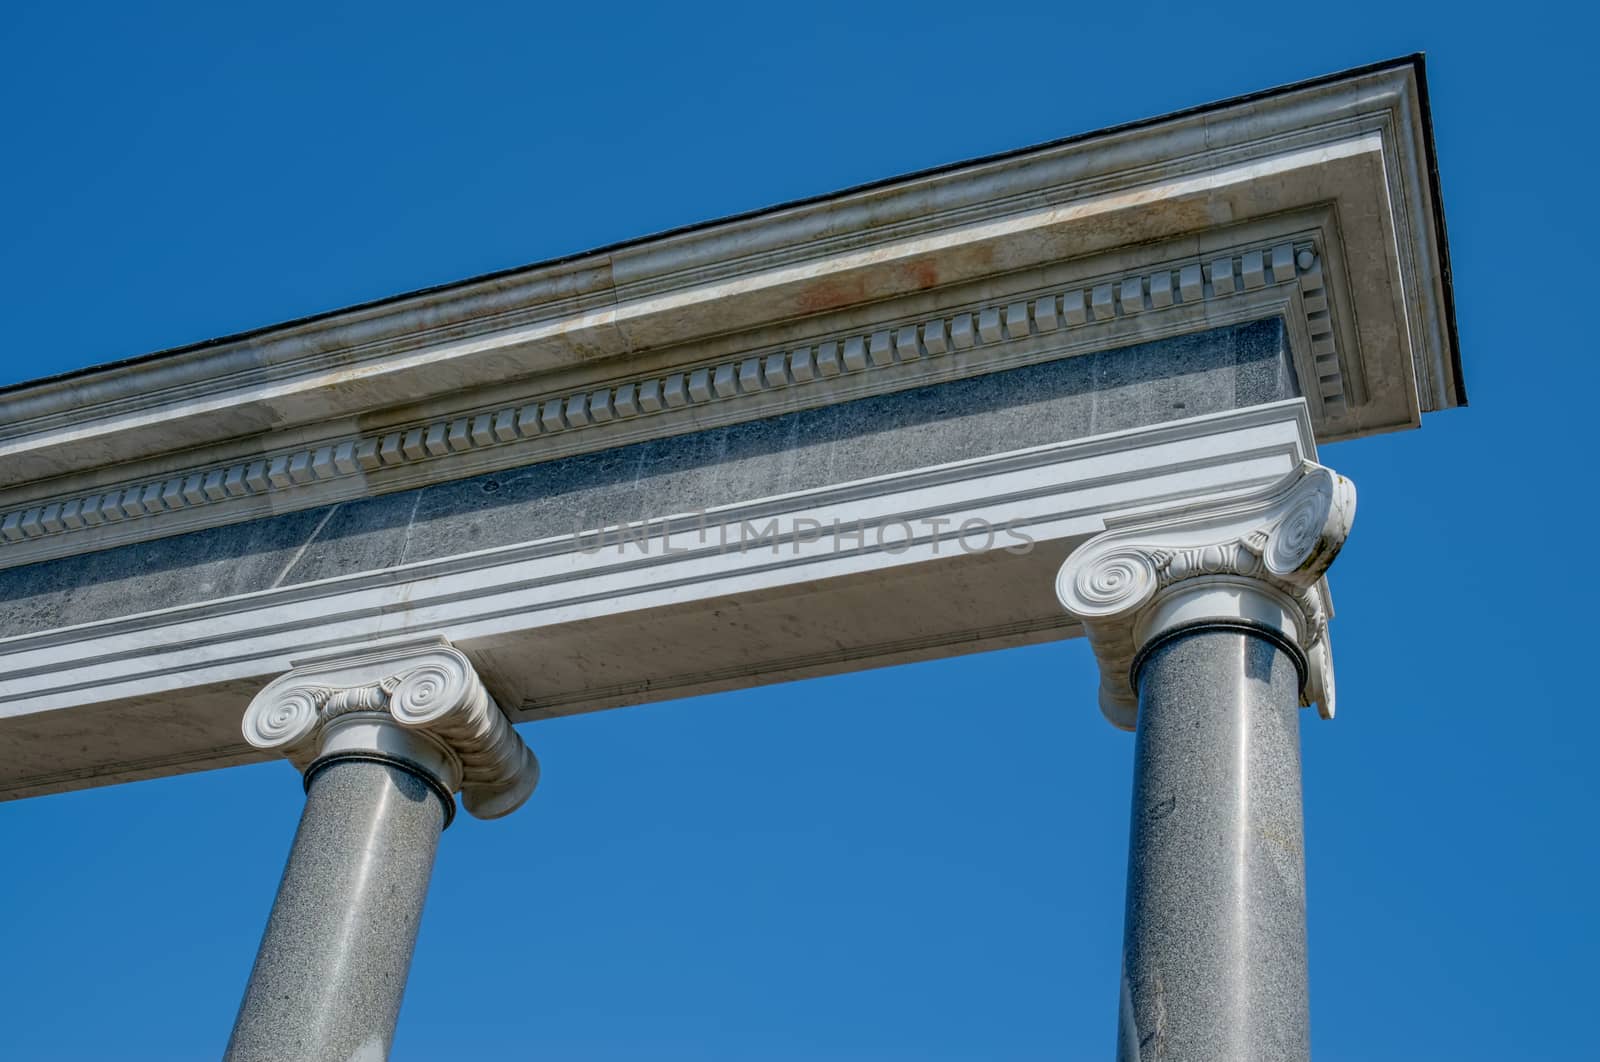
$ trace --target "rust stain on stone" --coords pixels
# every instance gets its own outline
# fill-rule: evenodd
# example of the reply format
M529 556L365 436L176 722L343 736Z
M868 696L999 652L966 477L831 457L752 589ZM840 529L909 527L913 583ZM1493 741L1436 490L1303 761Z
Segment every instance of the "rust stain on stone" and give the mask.
M912 284L919 289L927 289L937 286L939 282L939 272L937 264L928 258L908 263L905 271Z
M994 248L984 245L959 249L947 255L928 255L892 263L879 263L851 274L817 280L796 295L796 307L801 313L808 314L835 310L908 292L929 290L993 269ZM888 273L879 272L875 280L871 279L873 271L886 268Z
M865 301L867 296L864 279L858 275L822 281L800 293L797 304L801 312L807 314L826 311L856 304Z

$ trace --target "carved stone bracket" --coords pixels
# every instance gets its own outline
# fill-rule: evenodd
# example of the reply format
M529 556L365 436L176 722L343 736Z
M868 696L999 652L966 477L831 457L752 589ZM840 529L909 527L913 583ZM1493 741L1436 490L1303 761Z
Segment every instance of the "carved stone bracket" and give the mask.
M1324 719L1333 717L1336 697L1326 624L1332 613L1324 575L1348 535L1355 511L1354 485L1327 468L1308 462L1261 495L1220 508L1166 515L1160 522L1143 521L1110 528L1075 551L1061 568L1057 580L1057 597L1068 611L1082 620L1101 672L1100 705L1108 720L1125 730L1134 728L1138 703L1133 667L1140 649L1165 632L1196 623L1219 622L1269 628L1305 654L1302 704L1317 704Z
M358 757L398 760L428 775L435 784L449 793L461 792L464 807L477 818L496 818L517 809L531 794L539 779L539 764L481 682L469 659L442 638L431 638L352 656L303 662L261 690L247 708L241 729L252 746L281 753L303 772L334 757Z

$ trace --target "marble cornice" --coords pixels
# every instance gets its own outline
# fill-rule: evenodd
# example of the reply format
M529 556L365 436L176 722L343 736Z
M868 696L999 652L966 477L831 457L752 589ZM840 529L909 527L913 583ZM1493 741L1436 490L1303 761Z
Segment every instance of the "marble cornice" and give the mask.
M780 331L794 344L894 318L898 302L974 300L967 288L1036 286L1028 279L1069 263L1092 272L1099 257L1121 261L1105 273L1146 269L1153 246L1174 258L1252 241L1296 212L1323 211L1317 250L1327 284L1346 411L1314 409L1323 439L1416 425L1423 411L1460 404L1446 267L1417 62L1403 60L1097 133L115 365L0 390L0 511L40 509L76 490L75 477L121 487L120 475L166 480L225 452L254 448L259 458L344 440L438 411L455 397L518 388L528 395L622 382L681 363L733 356L728 337L746 336L753 351Z
M1357 389L1341 363L1315 228L1120 272L1080 274L1074 283L1025 290L928 314L886 316L862 328L745 350L711 361L693 361L646 374L462 407L426 419L167 470L163 476L113 480L0 508L0 568L276 514L803 408L968 376L1247 319L1281 314L1289 323L1300 377L1314 418L1325 423L1344 416Z

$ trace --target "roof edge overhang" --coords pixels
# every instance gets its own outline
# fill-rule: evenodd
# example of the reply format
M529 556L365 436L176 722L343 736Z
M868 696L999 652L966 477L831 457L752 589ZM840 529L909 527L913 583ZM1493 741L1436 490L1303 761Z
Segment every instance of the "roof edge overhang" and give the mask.
M215 340L0 389L0 514L14 513L7 542L55 534L40 517L69 496L136 479L206 475L208 467L304 449L308 456L350 442L349 472L361 438L483 416L475 410L707 363L838 335L970 305L1025 289L1029 308L1052 284L1051 313L1070 314L1073 283L1086 298L1107 287L1111 301L1101 346L1134 341L1150 329L1130 327L1136 312L1166 305L1177 330L1198 331L1245 303L1255 275L1295 296L1256 309L1298 315L1318 437L1332 439L1416 426L1424 412L1466 404L1422 56L1416 55L966 163L961 163ZM481 460L380 482L369 475L365 494L480 472L494 463ZM1176 290L1190 262L1200 267L1207 305L1154 290L1158 273ZM544 453L506 451L504 465L567 453L558 445ZM1274 251L1286 248L1301 267L1272 266ZM424 460L458 452L442 439ZM855 393L837 388L817 401L836 401ZM196 487L194 505L221 501ZM1123 303L1132 276L1140 304Z

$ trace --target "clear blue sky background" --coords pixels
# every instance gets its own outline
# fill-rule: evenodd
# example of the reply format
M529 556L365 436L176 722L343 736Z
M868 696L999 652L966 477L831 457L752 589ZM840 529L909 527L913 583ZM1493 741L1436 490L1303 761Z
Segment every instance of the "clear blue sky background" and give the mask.
M1593 24L1587 11L1462 5L989 4L684 6L409 4L42 4L11 1L0 14L0 381L20 380L208 337L904 172L1100 127L1426 48L1472 409L1433 415L1423 431L1326 447L1322 457L1359 485L1357 530L1334 572L1341 717L1304 720L1314 1044L1319 1061L1593 1057L1598 714L1592 696L1593 488L1588 452L1595 409ZM1108 1058L1113 1047L1132 742L1100 719L1088 646L1074 642L568 719L523 728L545 764L545 782L527 809L500 823L461 818L445 837L394 1052L395 1059L720 1060L1006 1060ZM0 1058L171 1061L216 1057L229 1030L303 800L294 771L272 764L0 805Z

